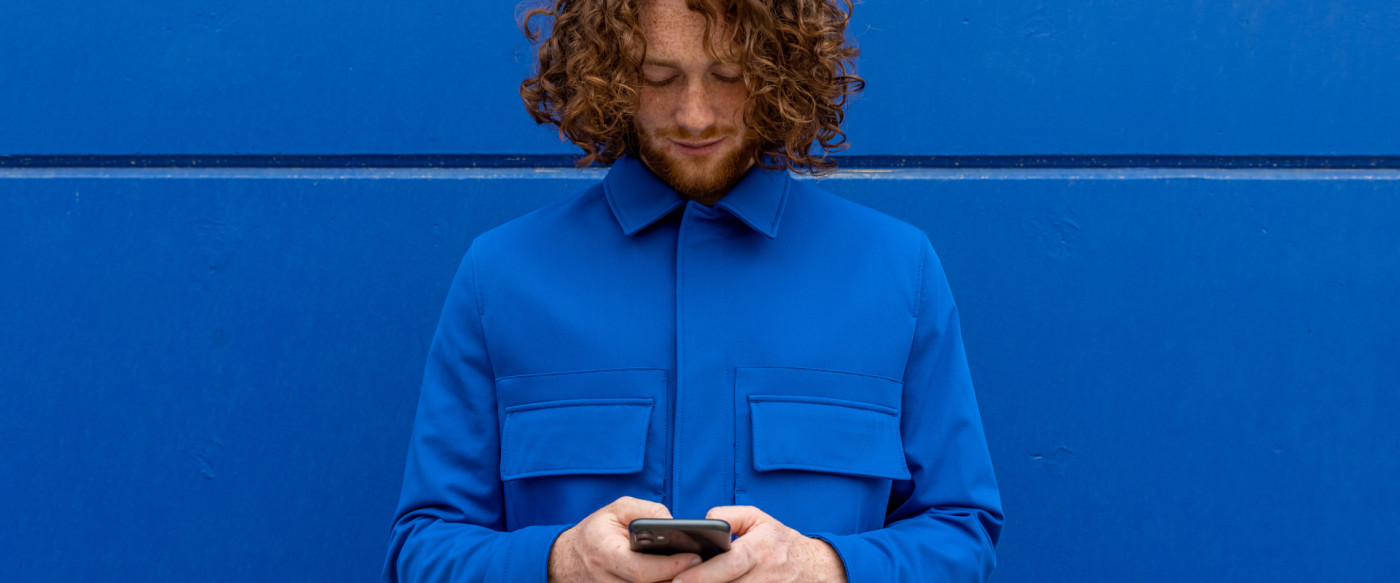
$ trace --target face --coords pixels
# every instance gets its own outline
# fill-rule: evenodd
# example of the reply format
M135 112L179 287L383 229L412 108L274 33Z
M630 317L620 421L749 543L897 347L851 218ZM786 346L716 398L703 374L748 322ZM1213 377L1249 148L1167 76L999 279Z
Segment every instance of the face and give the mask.
M738 182L756 160L757 144L743 123L743 113L746 91L738 64L722 62L708 55L703 44L704 16L685 7L685 0L649 0L640 9L641 23L647 43L647 55L641 71L640 107L636 118L641 159L652 171L684 197L707 204L715 203ZM716 38L716 49L723 55L721 42Z

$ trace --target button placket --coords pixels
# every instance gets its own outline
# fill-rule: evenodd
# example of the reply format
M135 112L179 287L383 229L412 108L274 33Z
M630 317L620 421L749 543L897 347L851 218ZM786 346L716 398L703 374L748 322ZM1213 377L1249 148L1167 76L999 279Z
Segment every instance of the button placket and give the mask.
M723 211L691 202L686 207L681 221L676 254L676 322L677 378L673 426L672 479L672 514L679 518L702 518L712 506L732 504L733 426L732 395L728 394L724 307L726 292L725 266L731 259L727 243L733 220Z

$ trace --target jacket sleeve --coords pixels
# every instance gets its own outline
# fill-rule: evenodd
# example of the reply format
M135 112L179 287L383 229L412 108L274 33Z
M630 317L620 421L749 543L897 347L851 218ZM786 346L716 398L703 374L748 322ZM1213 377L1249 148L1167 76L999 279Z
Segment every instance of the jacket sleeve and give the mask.
M966 360L957 313L941 264L925 239L916 312L917 324L905 373L900 428L911 478L894 482L884 528L854 535L813 535L831 544L842 558L851 583L902 581L986 582L995 566L994 550L1003 522L1000 498Z
M546 581L548 556L554 540L568 525L527 527L507 533L499 465L500 447L493 374L481 324L481 307L478 300L473 252L469 249L452 284L429 353L405 471L402 491L391 532L390 546L383 573L388 582Z

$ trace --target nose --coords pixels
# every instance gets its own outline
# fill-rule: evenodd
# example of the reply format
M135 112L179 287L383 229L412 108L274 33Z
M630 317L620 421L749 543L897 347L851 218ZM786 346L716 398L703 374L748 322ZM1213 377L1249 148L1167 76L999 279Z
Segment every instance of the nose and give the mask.
M716 118L709 93L703 82L692 82L686 86L677 110L676 121L679 126L693 133L697 134L714 124Z

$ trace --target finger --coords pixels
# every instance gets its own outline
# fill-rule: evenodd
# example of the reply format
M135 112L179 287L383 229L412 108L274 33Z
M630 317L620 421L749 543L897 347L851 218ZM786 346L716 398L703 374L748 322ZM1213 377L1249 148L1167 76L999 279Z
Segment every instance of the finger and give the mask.
M757 525L767 522L778 522L770 516L753 506L723 506L713 508L708 512L706 518L711 519L724 520L730 524L731 533L737 536L741 536Z
M764 581L769 581L770 579L764 577L760 570L753 570L727 583L758 583Z
M629 497L622 497L607 506L620 523L626 524L636 518L659 518L668 519L673 517L668 508L660 503Z
M727 583L735 580L754 569L756 565L752 555L740 549L731 549L731 551L717 555L709 560L681 572L675 576L672 583Z
M628 556L613 563L614 567L611 573L628 581L643 582L671 581L680 573L693 566L700 564L700 558L692 553L685 553L667 556L638 553L629 551Z

